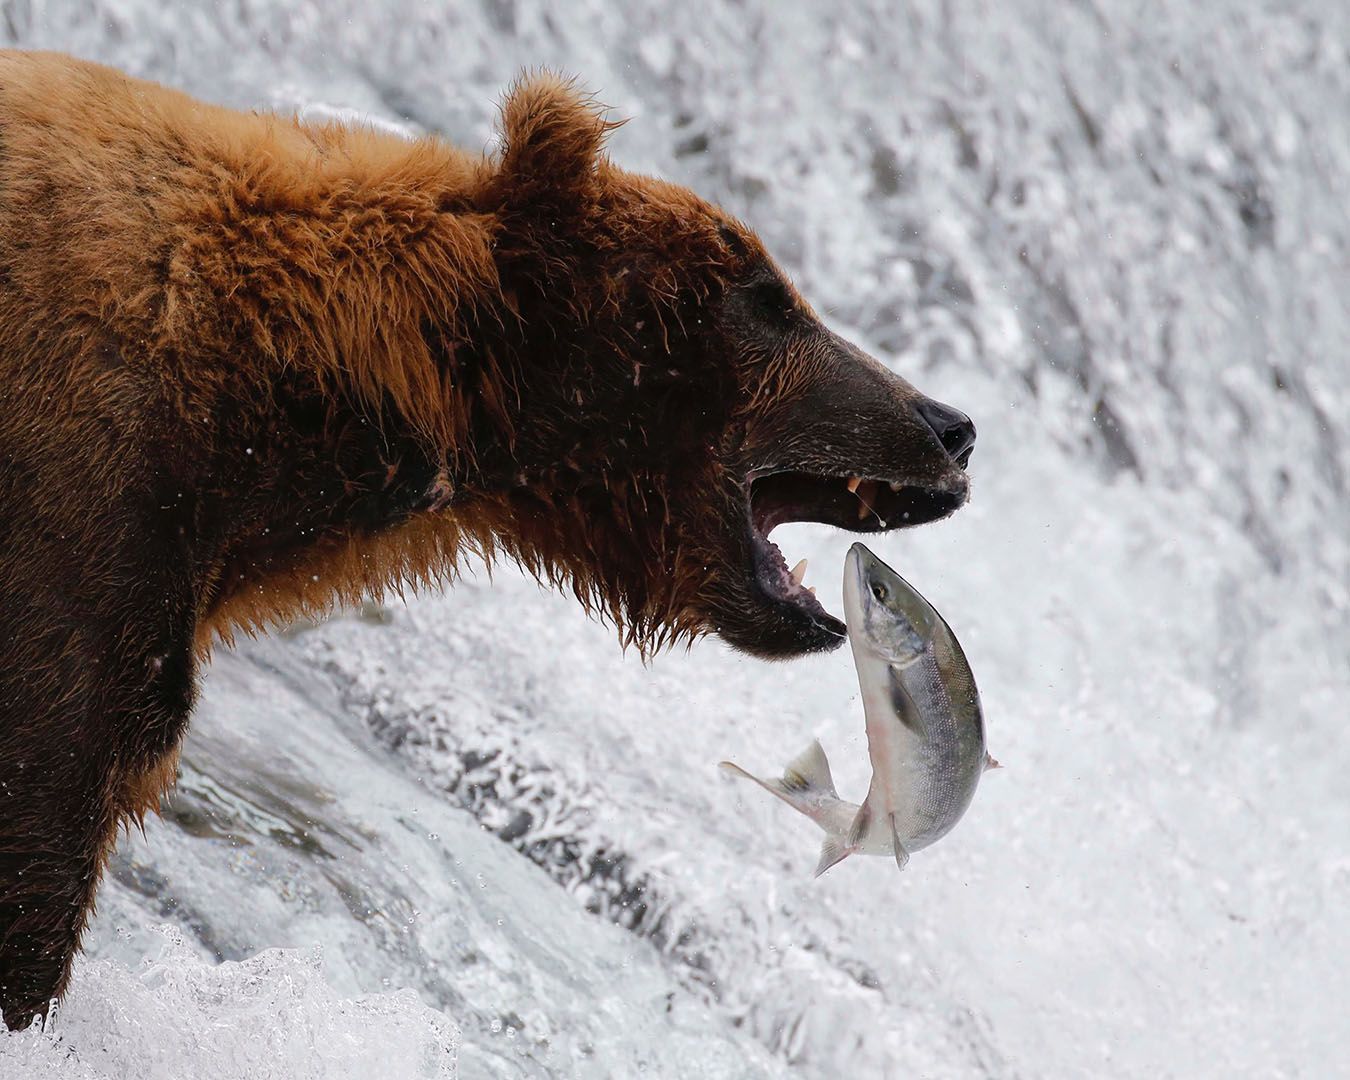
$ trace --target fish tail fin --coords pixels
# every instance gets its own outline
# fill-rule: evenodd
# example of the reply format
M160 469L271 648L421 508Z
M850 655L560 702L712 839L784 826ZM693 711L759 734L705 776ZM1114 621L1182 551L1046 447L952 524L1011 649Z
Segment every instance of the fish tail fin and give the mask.
M719 768L726 773L754 782L811 820L827 834L815 872L816 877L858 849L858 845L843 833L840 823L849 819L856 807L840 800L836 792L825 755L818 741L814 742L787 766L781 778L765 779L755 776L730 761L719 762Z
M986 751L984 758L984 771L1004 768L1000 762L996 760L993 756Z
M750 780L810 817L819 805L840 802L823 749L817 739L788 764L781 778L763 779L748 772L730 761L719 762L719 768L731 775Z
M718 768L722 771L730 775L749 780L756 783L760 783L759 779L731 761L727 760L723 760L718 763Z
M848 844L843 836L836 834L829 834L822 844L819 860L813 875L816 879L833 866L854 852L856 848Z
M838 796L831 773L828 761L820 742L817 738L801 753L786 766L780 782L785 789L803 792L809 790L821 792L837 800Z
M805 787L791 787L778 778L766 779L754 775L732 762L724 760L719 763L719 769L728 774L753 782L801 812L807 813L809 803L802 797L806 792Z

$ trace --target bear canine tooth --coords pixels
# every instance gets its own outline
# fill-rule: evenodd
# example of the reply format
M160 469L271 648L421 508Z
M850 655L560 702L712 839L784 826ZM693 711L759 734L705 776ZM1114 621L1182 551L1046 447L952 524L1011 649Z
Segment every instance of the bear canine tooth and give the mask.
M794 584L800 586L803 582L808 563L807 559L803 558L793 568L789 574Z
M855 476L851 476L847 483L847 487L850 493L856 493L858 488L862 481L861 477Z
M858 510L858 520L860 521L866 518L869 513L875 513L871 504L875 499L876 492L880 485L878 481L866 480L859 483L855 490L860 503Z

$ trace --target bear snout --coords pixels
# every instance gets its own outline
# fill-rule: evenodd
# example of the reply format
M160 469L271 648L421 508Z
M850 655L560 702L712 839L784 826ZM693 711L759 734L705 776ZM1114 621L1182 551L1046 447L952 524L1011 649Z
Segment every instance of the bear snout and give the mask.
M968 463L976 438L976 429L970 418L959 410L930 398L925 398L914 406L919 416L932 430L950 457L963 467Z

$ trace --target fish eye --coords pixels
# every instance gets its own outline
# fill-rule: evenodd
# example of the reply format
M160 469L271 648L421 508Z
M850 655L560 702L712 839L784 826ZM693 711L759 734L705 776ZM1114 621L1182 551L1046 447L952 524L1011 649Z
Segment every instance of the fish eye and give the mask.
M875 582L871 587L872 594L878 602L883 602L887 599L888 592L885 586Z

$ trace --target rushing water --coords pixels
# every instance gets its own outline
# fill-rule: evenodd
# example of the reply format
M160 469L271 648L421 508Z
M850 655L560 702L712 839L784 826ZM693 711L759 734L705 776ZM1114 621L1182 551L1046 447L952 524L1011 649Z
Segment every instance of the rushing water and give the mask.
M860 796L868 777L861 714L847 653L774 666L743 659L710 642L644 666L568 602L503 569L388 609L369 609L216 656L167 816L121 846L70 998L51 1031L0 1039L0 1077L488 1076L1327 1075L1350 1053L1342 1006L1350 992L1350 741L1343 722L1350 683L1350 212L1350 19L1343 4L1018 3L692 4L183 3L6 3L0 28L15 43L70 49L235 105L338 106L487 146L495 97L519 68L548 64L577 74L631 122L612 138L618 160L694 185L755 225L829 321L979 424L974 503L950 521L876 545L948 616L977 671L999 772L987 776L962 826L899 875L887 860L852 860L812 882L817 837L807 822L714 769L726 755L766 773L819 735L846 796ZM793 525L774 536L837 612L844 537Z

